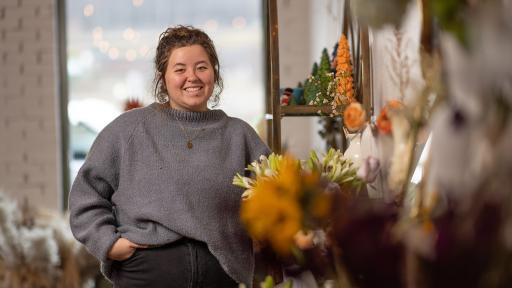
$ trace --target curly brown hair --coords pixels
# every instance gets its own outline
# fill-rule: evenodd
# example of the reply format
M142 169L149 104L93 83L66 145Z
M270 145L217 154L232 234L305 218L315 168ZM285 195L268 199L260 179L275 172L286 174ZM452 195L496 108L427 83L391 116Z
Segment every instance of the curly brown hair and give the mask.
M214 79L215 85L213 98L208 101L212 103L212 106L216 106L219 101L219 96L223 89L223 82L220 73L220 67L218 57L213 42L206 33L199 29L189 26L178 25L178 26L167 28L159 37L159 42L156 50L156 54L154 60L155 67L154 90L155 97L158 102L163 103L169 101L167 89L165 85L165 74L170 56L173 50L177 48L185 47L195 45L201 45L205 50L211 63L214 68Z

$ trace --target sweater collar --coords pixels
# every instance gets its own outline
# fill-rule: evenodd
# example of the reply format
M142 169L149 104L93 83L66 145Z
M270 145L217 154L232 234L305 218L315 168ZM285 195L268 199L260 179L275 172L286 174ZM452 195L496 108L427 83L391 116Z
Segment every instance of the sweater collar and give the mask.
M167 105L168 103L161 104L154 102L150 106L154 109L163 113L167 115L173 119L177 119L183 122L214 122L222 119L227 117L224 111L220 110L210 110L202 112L186 111L173 109Z

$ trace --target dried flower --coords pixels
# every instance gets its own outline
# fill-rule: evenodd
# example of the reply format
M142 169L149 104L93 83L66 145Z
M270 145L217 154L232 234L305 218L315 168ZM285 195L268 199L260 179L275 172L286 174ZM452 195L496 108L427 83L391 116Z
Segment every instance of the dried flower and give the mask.
M400 109L403 107L403 103L401 101L393 99L387 102L386 106L383 107L377 119L376 125L379 130L381 134L387 134L391 133L392 129L391 121L388 114L388 110L391 109Z
M69 220L62 216L38 211L27 206L26 209L20 209L17 203L8 199L0 191L0 287L11 287L15 288L28 287L52 287L59 288L68 287L73 288L84 287L85 283L98 275L98 261L86 251L85 247L73 238L69 226ZM31 221L25 221L28 213L32 217Z

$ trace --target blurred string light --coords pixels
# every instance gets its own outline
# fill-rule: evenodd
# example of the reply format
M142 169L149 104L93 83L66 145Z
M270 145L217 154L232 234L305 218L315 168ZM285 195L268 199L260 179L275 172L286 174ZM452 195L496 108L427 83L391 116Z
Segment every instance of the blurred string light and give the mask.
M139 48L139 52L142 57L145 57L149 55L149 48L147 46L143 46Z
M247 23L247 22L245 18L240 16L241 17L237 17L232 20L232 26L237 29L244 29L246 27Z
M123 38L128 41L132 41L136 39L137 37L137 33L134 29L130 28L126 28L123 32Z
M109 59L116 60L119 56L119 49L115 47L112 47L108 49L108 56L111 58Z
M125 56L126 60L130 61L131 62L135 60L136 60L137 56L137 52L133 49L130 49L126 51Z
M92 32L93 40L96 41L101 41L103 37L103 31L102 27L98 27L100 26L96 27L95 27Z
M90 4L86 4L83 9L83 13L85 17L89 17L93 15L94 13L94 5Z
M110 45L108 41L101 41L99 45L99 48L102 53L107 53L110 47Z
M145 0L132 0L132 3L134 7L139 7L143 5L144 1Z
M91 33L93 45L95 47L102 53L107 55L112 60L124 59L130 62L134 61L138 58L149 57L151 56L150 49L145 45L138 47L134 47L123 49L106 40L104 36L104 30L102 26L97 26L92 29ZM123 40L132 42L136 41L141 37L141 33L130 27L123 30L121 35ZM94 7L91 3L84 6L84 16L88 17L94 14ZM218 26L218 22L214 20L208 20L207 25L208 29L216 30ZM132 3L135 6L139 6L143 4L143 0L133 0Z
M217 30L219 25L218 23L219 22L214 19L211 19L207 20L204 27L206 31L212 32Z

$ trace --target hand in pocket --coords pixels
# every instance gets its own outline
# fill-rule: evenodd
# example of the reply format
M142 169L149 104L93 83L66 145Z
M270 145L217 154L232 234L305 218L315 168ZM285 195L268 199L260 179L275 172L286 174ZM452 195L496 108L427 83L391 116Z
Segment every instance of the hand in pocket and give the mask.
M107 255L109 259L119 261L123 261L129 258L135 253L136 249L141 248L145 248L149 247L146 245L142 245L134 243L129 240L125 238L119 238L113 245Z

